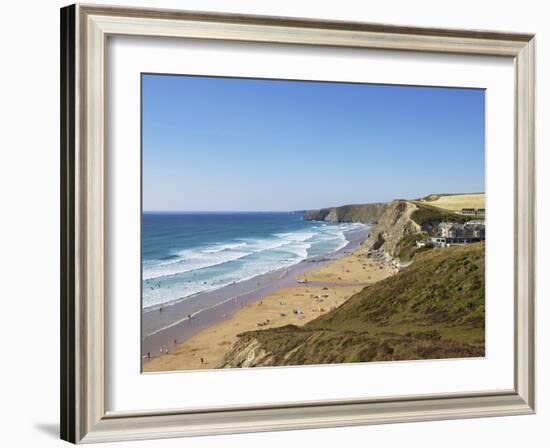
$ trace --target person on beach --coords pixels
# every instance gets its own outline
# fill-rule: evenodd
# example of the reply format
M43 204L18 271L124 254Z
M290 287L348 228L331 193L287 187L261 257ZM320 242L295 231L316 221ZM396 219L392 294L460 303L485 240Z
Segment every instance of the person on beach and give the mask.
M201 364L205 363L204 362L204 360L202 356L200 359Z

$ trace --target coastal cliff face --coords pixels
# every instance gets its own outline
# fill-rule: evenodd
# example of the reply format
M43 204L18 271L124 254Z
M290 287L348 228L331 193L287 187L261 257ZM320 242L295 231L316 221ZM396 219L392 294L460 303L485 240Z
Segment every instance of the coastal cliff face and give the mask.
M370 203L372 204L352 205L347 205L338 207L326 208L318 210L310 210L305 213L305 219L329 222L333 223L342 222L350 222L373 223L378 222L386 210L388 205L387 203Z
M307 220L316 220L335 223L340 222L351 222L376 223L364 245L370 249L384 252L393 258L399 258L401 247L400 243L405 237L418 234L422 230L421 225L414 220L414 214L419 208L414 202L403 200L395 200L388 203L376 203L360 205L352 205L309 211L304 215Z
M470 357L484 356L485 351L485 294L484 290L485 252L484 242L419 253L417 261L391 277L368 286L353 296L340 306L300 327L293 325L263 330L248 331L239 335L239 340L225 356L221 367L248 367L360 362L391 360L402 360Z
M388 254L392 257L396 257L400 242L405 236L417 234L421 231L420 225L413 220L412 215L419 208L414 203L403 200L395 200L388 204L383 214L380 218L376 226L371 230L370 235L365 244L369 248L375 250L381 250Z

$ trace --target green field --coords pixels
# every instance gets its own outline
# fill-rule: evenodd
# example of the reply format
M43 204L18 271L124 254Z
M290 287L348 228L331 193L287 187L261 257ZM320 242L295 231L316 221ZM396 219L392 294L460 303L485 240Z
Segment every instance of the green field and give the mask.
M475 208L473 209L485 208L485 193L466 193L462 194L433 194L421 199L417 202L431 205L432 206L447 210L456 211L461 211L462 208Z

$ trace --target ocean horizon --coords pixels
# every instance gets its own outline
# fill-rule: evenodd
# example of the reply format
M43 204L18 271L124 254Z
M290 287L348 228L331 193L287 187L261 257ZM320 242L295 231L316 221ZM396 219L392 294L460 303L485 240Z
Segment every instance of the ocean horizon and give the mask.
M366 225L358 223L329 223L305 220L303 211L144 211L142 215L142 307L146 309L179 301L250 279L270 272L289 267L309 258L329 254L347 246L348 234L365 229Z

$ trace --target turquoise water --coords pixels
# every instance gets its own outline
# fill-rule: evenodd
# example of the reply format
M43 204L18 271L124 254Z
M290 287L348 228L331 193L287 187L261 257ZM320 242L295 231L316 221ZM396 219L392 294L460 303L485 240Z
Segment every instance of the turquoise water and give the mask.
M291 266L307 258L331 253L347 245L346 233L366 227L358 223L344 223L332 224L304 220L302 213L254 213L250 212L182 213L159 213L147 212L143 214L142 257L143 308L172 302L239 282L279 269Z

